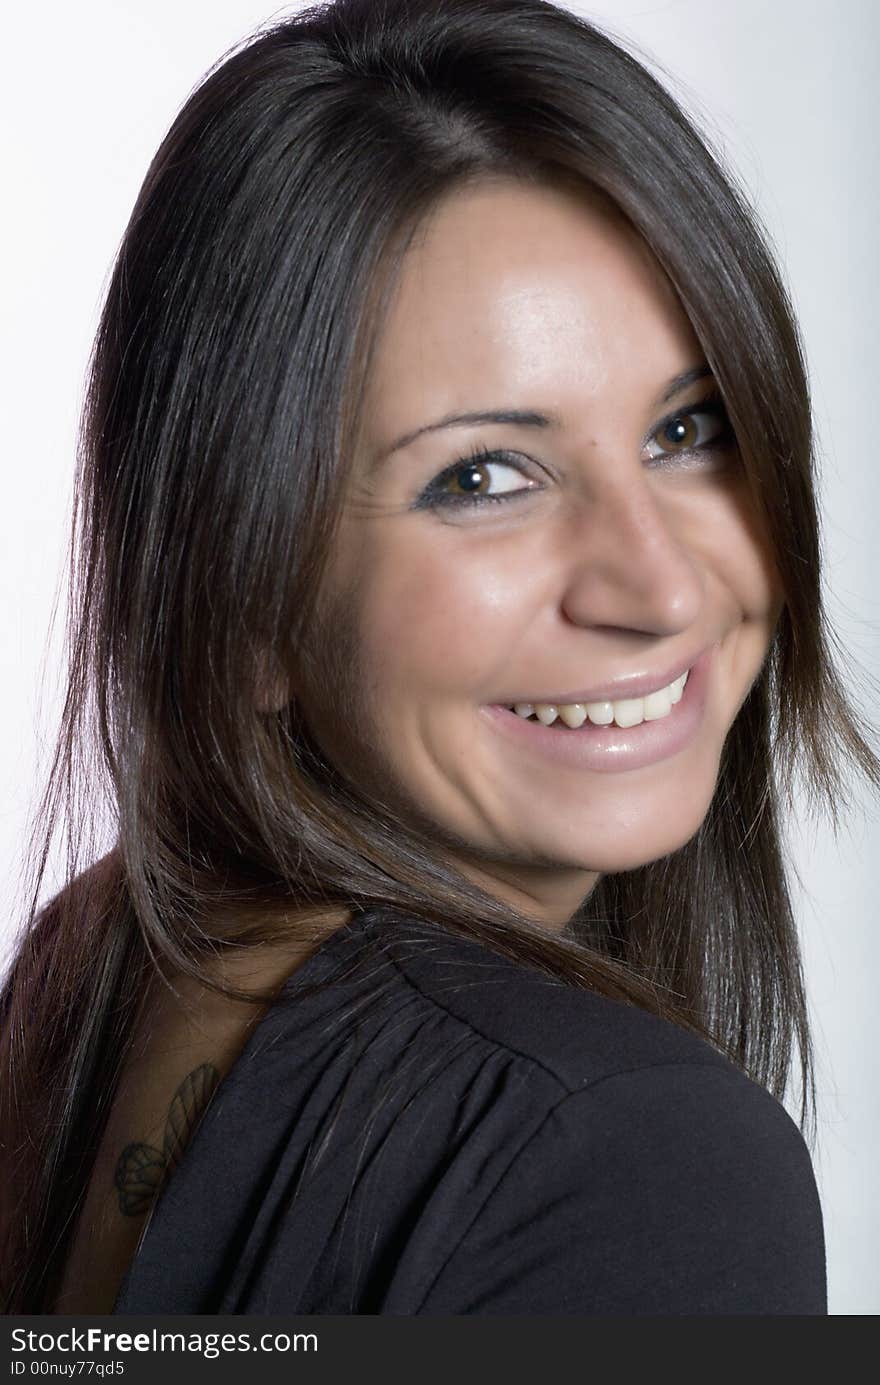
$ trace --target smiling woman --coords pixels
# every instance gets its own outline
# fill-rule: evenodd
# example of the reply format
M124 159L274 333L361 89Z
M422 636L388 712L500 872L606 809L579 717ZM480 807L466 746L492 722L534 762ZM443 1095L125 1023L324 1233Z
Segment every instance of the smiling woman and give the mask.
M265 27L208 74L174 121L146 176L106 292L83 419L69 691L35 862L67 809L69 843L90 841L89 803L106 787L117 811L118 842L95 864L71 851L68 885L39 909L40 865L0 1015L0 1261L7 1312L824 1314L823 1224L806 1141L813 1097L809 1026L782 845L782 801L799 771L835 818L852 767L880 788L880 763L834 669L823 606L808 390L795 323L776 268L748 209L681 110L645 69L594 26L542 0L338 0ZM801 1129L781 1105L797 1070Z

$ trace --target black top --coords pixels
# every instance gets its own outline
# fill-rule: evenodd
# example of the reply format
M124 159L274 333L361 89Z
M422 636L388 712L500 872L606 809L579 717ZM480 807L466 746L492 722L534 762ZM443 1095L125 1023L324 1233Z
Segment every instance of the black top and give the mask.
M578 1315L827 1314L823 1224L809 1152L796 1125L780 1103L706 1043L668 1021L546 976L483 945L376 907L355 915L291 975L219 1086L173 1176L164 1186L116 1301L114 1313L193 1314Z

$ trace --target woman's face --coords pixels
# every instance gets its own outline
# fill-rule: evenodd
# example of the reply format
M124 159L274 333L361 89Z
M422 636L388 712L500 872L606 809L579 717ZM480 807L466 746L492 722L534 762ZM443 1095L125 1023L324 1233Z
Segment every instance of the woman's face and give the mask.
M716 387L709 373L665 397L675 377L707 363L672 287L644 245L621 219L564 190L500 181L456 190L435 210L406 254L372 371L355 471L326 589L334 628L352 639L355 706L341 707L327 687L301 690L307 721L326 754L369 794L421 826L441 853L490 892L552 928L565 923L603 873L631 870L677 850L695 834L713 798L724 740L764 660L782 604L778 575L758 527L722 409L702 408ZM530 722L498 708L606 690L642 676L654 690L705 653L671 714L629 727ZM447 422L452 416L497 413L533 417ZM468 462L476 449L492 455Z

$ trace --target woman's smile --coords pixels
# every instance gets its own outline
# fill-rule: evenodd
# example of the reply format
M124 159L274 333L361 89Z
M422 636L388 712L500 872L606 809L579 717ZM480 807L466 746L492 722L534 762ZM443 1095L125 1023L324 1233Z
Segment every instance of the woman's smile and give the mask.
M523 704L519 712L498 704L491 704L481 709L489 726L526 754L548 757L558 764L579 771L609 772L639 769L679 754L689 747L700 730L704 714L715 645L702 654L685 678L674 702L667 695L665 712L635 723L634 718L643 711L642 699L593 705L604 706L610 712L622 708L623 724L611 721L606 725L596 725L586 718L584 704L537 704L537 716L525 716ZM575 707L578 713L573 717L562 714ZM551 715L540 715L545 708Z

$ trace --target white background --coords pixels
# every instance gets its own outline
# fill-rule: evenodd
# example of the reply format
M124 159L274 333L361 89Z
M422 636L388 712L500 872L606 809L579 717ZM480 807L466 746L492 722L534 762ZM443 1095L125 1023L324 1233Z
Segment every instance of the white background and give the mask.
M47 747L57 720L64 572L76 425L86 362L107 272L150 159L178 109L209 64L259 23L299 7L273 11L246 0L220 0L199 4L167 0L86 0L76 7L47 0L7 16L2 122L7 142L6 211L0 231L5 278L2 342L6 425L0 583L2 733L0 737L0 951L14 924L23 827L37 787L37 751ZM875 530L880 512L875 331L878 318L878 44L880 8L869 0L795 0L640 4L610 1L569 6L611 31L654 68L738 171L775 243L805 334L821 448L821 495L831 618L846 644L874 677L880 676L880 575ZM791 824L792 855L804 888L795 894L820 1065L819 1145L815 1161L826 1223L830 1313L875 1315L880 1309L880 1225L877 995L880 957L875 930L880 836L878 806L861 789L842 836ZM49 617L61 582L60 625L48 643ZM45 660L43 704L36 702Z

